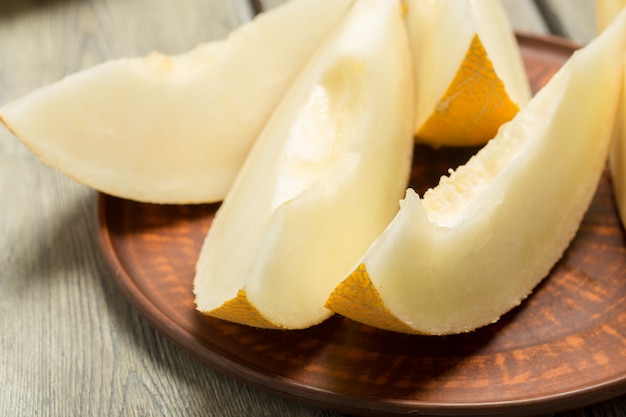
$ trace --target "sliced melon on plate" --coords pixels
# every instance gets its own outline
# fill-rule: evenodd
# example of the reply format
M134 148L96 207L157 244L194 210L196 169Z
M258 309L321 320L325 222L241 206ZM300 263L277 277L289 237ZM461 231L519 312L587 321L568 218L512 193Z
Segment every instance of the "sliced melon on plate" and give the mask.
M232 188L216 215L203 246L197 265L194 288L198 310L211 316L256 327L289 329L304 328L320 323L333 313L323 306L329 293L342 279L394 216L407 185L412 157L413 86L410 68L410 55L400 2L385 0L357 0L346 19L305 70L278 108L256 143Z
M426 192L422 200L409 189L397 215L360 261L354 271L333 291L326 304L328 308L349 318L379 327L406 333L446 334L470 331L493 322L520 303L549 272L572 240L589 205L606 162L623 76L623 60L626 43L626 11L612 26L587 47L577 52L535 97L486 145L466 164L442 179L438 186Z
M156 53L143 58L112 60L72 75L6 105L0 111L0 120L43 161L74 179L106 193L134 200L161 203L197 203L223 200L255 139L288 88L306 63L345 14L352 0L293 0L260 16L234 31L226 40L205 43L185 54L171 57Z
M493 137L501 124L511 119L530 98L530 89L517 42L505 12L499 0L404 0L408 10L406 20L409 32L416 83L416 110L415 131L416 141L436 146L470 146L484 143Z

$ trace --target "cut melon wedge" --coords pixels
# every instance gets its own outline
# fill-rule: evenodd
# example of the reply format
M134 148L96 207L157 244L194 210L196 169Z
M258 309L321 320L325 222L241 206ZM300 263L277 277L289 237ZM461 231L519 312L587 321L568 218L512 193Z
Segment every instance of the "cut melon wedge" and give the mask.
M304 328L320 323L333 313L323 306L329 293L345 276L397 212L397 203L405 191L410 171L412 149L413 85L410 68L410 55L400 2L385 0L357 0L342 25L305 70L276 111L256 143L236 181L216 215L203 246L197 265L194 288L198 310L211 316L256 327L290 329Z
M613 20L626 5L626 0L595 0L596 20L597 26L599 31L604 30Z
M609 164L611 175L613 189L618 212L622 225L626 225L626 87L623 86L623 93L614 132L614 137L609 156ZM613 20L626 6L626 0L596 0L596 9L598 30L602 30L608 26ZM626 86L626 69L625 67L624 77Z
M612 182L612 186L620 220L623 226L626 226L626 68L625 66L624 77L624 81L622 85L622 96L615 125L613 140L609 155L609 164ZM626 50L625 52L625 60L626 58Z
M354 271L333 291L326 304L329 309L355 320L378 327L401 332L442 335L470 331L493 322L520 303L549 272L572 240L590 203L606 161L623 75L623 54L626 43L626 12L606 32L584 49L577 52L535 97L486 145L466 164L442 179L438 186L426 192L422 200L409 189L397 215L360 261Z
M405 0L408 10L406 20L410 38L416 83L416 109L415 132L417 142L438 146L469 146L482 144L494 137L501 124L512 119L522 105L526 104L530 98L530 89L517 42L505 12L499 0Z
M108 194L140 201L163 203L197 203L223 200L253 143L281 99L306 63L345 14L352 0L293 0L260 16L234 31L227 40L205 43L187 53L171 57L156 53L143 58L113 60L82 71L6 105L0 111L0 118L8 128L45 162L76 180Z

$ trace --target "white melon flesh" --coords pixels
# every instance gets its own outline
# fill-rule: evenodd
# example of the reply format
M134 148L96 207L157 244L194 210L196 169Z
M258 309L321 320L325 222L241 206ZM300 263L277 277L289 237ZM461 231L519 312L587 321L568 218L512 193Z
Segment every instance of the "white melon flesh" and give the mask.
M618 212L622 225L626 225L626 87L623 85L621 105L616 122L613 141L609 156L609 164L611 175L613 189ZM599 31L605 29L619 13L622 9L626 8L626 0L596 0L597 23ZM624 77L626 85L626 69L625 67Z
M357 0L341 26L306 69L276 111L256 143L236 181L218 212L206 238L197 266L194 288L198 309L208 315L257 327L294 329L308 327L321 322L333 314L323 306L326 298L397 212L399 200L405 191L410 170L413 138L411 134L413 85L410 70L410 55L400 2L385 0Z
M513 117L522 105L526 104L530 98L530 89L517 42L503 7L498 0L406 0L408 12L406 18L410 39L416 83L416 109L415 132L417 141L437 146L446 145L474 145L484 143L495 135L499 126Z
M612 21L626 5L626 0L595 0L596 21L597 25L599 31L604 30Z
M191 203L220 201L226 194L252 145L273 111L303 67L344 15L353 0L293 0L260 16L236 30L225 40L206 43L185 54L170 56L154 53L144 58L112 60L85 70L36 91L0 109L0 119L43 161L74 179L106 193L135 200L162 203Z
M469 331L496 321L502 315L520 303L549 272L572 240L590 203L606 161L623 75L623 60L626 43L626 11L602 36L575 54L536 96L476 155L420 198L410 189L401 204L401 210L359 263L359 268L335 289L326 305L336 312L365 323L406 333L445 334Z
M620 220L622 225L626 225L626 68L625 66L624 77L624 82L622 86L622 97L616 121L613 140L609 156L609 164L614 194Z

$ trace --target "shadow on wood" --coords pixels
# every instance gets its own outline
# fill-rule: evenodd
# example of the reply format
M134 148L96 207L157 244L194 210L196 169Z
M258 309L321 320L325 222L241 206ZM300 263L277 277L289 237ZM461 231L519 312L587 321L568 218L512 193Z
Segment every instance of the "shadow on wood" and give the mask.
M65 3L69 3L77 0L8 0L2 2L2 10L0 13L0 22L4 20L9 20L19 14L26 13L41 8L45 8L54 6Z

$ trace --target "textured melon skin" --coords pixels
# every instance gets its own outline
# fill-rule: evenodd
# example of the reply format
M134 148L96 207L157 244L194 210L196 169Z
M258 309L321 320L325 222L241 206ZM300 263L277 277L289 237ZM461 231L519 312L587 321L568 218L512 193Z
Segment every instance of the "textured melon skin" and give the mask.
M530 88L516 39L503 7L498 0L406 0L407 13L406 22L410 36L416 87L415 101L416 105L415 134L417 142L436 146L470 146L483 144L495 136L500 125L512 119L522 105L526 104L530 98Z
M589 205L606 162L623 79L624 51L626 47L626 10L604 34L574 56L511 122L465 165L459 168L421 199L410 189L401 204L401 210L359 263L360 267L333 291L326 305L334 311L358 321L401 332L429 334L448 334L470 331L493 322L526 298L560 258L574 236Z
M194 288L198 310L210 315L252 326L291 329L308 327L321 322L333 313L323 306L329 293L341 280L393 217L407 185L411 165L412 147L413 87L407 35L403 22L400 3L387 0L359 0L352 8L343 24L306 69L275 113L256 143L235 183L217 214L205 241L198 261Z
M160 203L198 203L219 201L224 198L251 147L276 106L306 63L344 15L352 0L293 0L260 16L232 32L226 40L205 43L183 55L167 56L157 53L141 58L112 60L69 76L4 106L0 111L0 120L43 161L76 180L108 194L140 201Z

